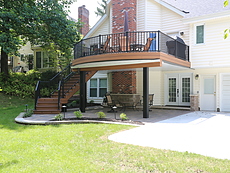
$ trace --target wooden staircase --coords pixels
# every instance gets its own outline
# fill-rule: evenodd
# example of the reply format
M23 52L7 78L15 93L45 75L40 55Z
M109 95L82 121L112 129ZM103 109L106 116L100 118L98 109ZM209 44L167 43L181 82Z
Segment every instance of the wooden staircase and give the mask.
M41 97L37 99L36 107L34 111L34 114L57 114L61 112L61 109L63 104L67 104L69 99L80 89L80 74L77 73L73 75L66 81L63 88L59 91L64 94L64 98L60 98L60 104L58 107L58 91L55 91L54 94L53 92L49 98L47 98ZM86 72L86 81L88 81L96 72L97 71ZM63 89L64 87L64 93L63 90Z

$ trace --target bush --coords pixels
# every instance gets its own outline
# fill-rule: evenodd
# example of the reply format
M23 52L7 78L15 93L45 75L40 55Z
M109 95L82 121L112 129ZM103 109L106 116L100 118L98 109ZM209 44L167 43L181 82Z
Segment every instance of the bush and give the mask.
M29 109L23 116L23 118L31 117L33 114L33 109Z
M95 114L97 114L99 118L105 118L106 116L107 115L103 112L98 112Z
M121 113L120 116L121 119L123 120L127 120L128 118L126 114L125 113Z
M36 85L39 80L45 81L49 81L57 72L50 70L47 71L42 73L39 72L34 70L31 70L26 73L14 73L10 72L8 76L3 73L0 73L0 89L1 87L3 93L6 94L16 96L23 98L28 97L30 98L34 98L35 92L34 93ZM43 88L41 91L41 95L47 96L51 95L49 94L54 90L55 86L51 87L49 85L49 88Z
M48 81L54 77L57 73L56 71L52 70L48 70L41 73L41 79L39 80L44 81Z
M0 73L0 87L2 88L2 92L9 95L12 95L24 98L27 97L33 98L34 96L34 92L37 82L40 78L40 73L36 71L32 70L34 71L30 71L25 74L26 73L9 73L9 76L4 75L6 74Z
M74 113L77 118L80 118L84 115L80 112L82 111L75 111Z
M53 118L58 121L59 121L63 120L64 116L64 115L60 113L60 114L57 115Z

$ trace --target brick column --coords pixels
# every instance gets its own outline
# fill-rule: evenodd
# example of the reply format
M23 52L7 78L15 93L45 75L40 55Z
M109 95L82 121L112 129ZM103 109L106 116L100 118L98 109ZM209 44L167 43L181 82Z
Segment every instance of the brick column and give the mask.
M136 0L112 0L112 33L119 33L124 32L124 25L125 11L129 12L128 13L128 30L129 32L134 31L136 31ZM136 94L136 71L120 71L118 72L113 72L112 75L112 92L118 94Z
M89 30L89 12L85 7L85 5L84 5L80 7L78 7L78 18L82 20L80 21L84 23L82 28L80 28L80 32L82 35L86 35Z
M112 0L112 33L116 33L123 32L124 30L124 12L127 11L128 13L128 19L129 27L129 31L136 31L136 0Z
M123 71L121 72L113 72L112 75L112 92L115 94L136 94L136 71Z

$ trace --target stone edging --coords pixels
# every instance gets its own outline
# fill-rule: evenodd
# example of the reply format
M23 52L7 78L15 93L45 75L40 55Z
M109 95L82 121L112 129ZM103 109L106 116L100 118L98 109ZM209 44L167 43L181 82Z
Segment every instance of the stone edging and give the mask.
M143 125L132 124L130 123L122 123L118 122L104 121L88 120L79 120L63 121L38 121L28 120L25 118L23 118L23 116L25 113L26 112L22 112L15 118L15 122L17 123L31 125L49 125L66 124L76 124L80 123L81 124L86 123L103 124L110 124L127 125L138 126L138 127Z

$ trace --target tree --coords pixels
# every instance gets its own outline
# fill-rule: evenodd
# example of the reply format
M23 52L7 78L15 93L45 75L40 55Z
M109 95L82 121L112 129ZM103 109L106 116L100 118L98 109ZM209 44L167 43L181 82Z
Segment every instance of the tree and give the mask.
M225 29L224 32L224 39L228 38L229 32L230 34L230 29ZM229 4L229 0L225 0L224 3L224 7L228 6Z
M95 11L95 14L98 16L103 16L106 12L107 0L102 0L102 3L97 3L99 4L101 8L97 7L97 11Z
M72 1L73 0L22 0L18 1L14 0L0 0L0 37L1 59L1 72L8 74L8 56L11 54L16 54L19 48L28 41L30 41L32 45L39 45L43 47L49 46L54 43L56 49L59 49L61 55L69 55L73 46L73 44L81 39L81 35L77 31L81 24L80 22L75 22L67 19L68 8Z

